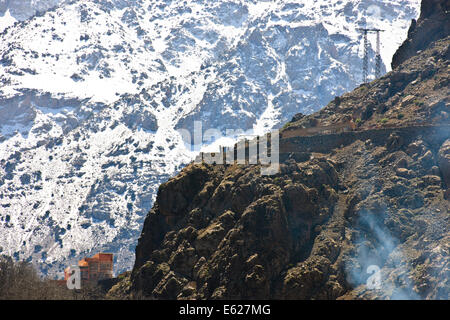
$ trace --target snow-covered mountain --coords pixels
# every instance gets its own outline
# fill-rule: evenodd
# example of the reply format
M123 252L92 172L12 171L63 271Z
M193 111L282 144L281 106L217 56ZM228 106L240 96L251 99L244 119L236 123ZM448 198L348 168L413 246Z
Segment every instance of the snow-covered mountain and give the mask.
M133 0L65 1L55 8L56 0L43 13L38 1L0 1L0 24L5 26L0 38L0 252L38 264L43 273L60 274L64 266L82 256L103 250L116 253L116 273L132 267L134 260L134 249L146 213L152 205L158 186L194 158L195 152L187 149L176 129L183 128L192 129L193 120L202 120L204 128L253 130L260 134L287 121L297 112L309 113L322 107L333 98L356 87L361 81L362 43L357 27L368 26L384 29L381 51L384 71L388 70L393 53L406 36L410 20L418 16L419 0L287 1L190 0L180 1ZM370 60L374 68L374 50L370 51ZM19 15L21 7L27 7L27 14ZM374 49L376 37L370 37Z
M53 8L60 4L64 2L69 2L69 0L0 0L0 32L6 28L12 25L16 22L25 20L37 14L43 13L49 9Z

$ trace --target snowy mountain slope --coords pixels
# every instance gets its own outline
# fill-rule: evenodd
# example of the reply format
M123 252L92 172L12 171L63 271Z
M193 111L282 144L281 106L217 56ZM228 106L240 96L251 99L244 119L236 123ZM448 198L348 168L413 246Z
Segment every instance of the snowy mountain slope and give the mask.
M309 113L322 107L332 98L357 86L361 78L361 40L356 28L365 25L390 30L383 34L382 58L387 69L394 49L405 39L410 19L418 16L419 1L324 1L310 2L288 1L146 1L73 1L7 28L0 35L0 248L5 253L38 263L44 273L59 273L65 265L85 254L105 250L116 253L116 272L132 267L135 245L145 214L152 205L158 185L195 157L195 152L186 149L175 128L192 128L192 120L202 120L204 128L233 129L253 129L259 133L277 126L299 112Z
M0 32L1 32L8 27L14 25L15 22L22 21L27 19L37 14L43 13L52 8L53 8L62 3L70 2L66 0L0 0Z

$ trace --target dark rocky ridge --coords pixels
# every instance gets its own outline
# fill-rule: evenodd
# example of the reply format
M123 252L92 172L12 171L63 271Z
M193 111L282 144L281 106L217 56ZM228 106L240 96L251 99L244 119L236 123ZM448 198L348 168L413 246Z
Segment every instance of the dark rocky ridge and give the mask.
M402 63L384 77L336 99L320 112L304 117L296 117L288 126L312 126L318 123L329 124L351 117L358 120L359 130L365 130L394 125L403 128L386 136L368 136L363 133L334 148L305 152L303 159L289 159L281 164L279 173L274 176L261 176L259 166L215 166L203 164L191 164L178 175L160 187L155 205L147 216L136 252L136 266L109 293L110 297L131 298L144 297L162 299L379 299L448 299L450 291L449 276L450 142L448 131L449 108L448 69L450 38L447 32L406 60L404 52ZM372 265L381 267L381 287L375 291L367 287L367 268ZM436 13L428 9L424 1L422 14L416 25L426 27L426 21ZM410 32L408 41L414 49L426 41L417 33ZM423 123L435 125L433 133L408 128ZM350 134L335 134L336 144ZM432 2L443 9L447 1Z
M450 1L434 0L422 1L421 8L421 14L417 22L413 20L409 30L407 38L394 55L392 61L392 69L394 69L409 58L417 54L418 51L423 50L429 46L432 42L445 37L450 33L450 21L448 16L450 11Z

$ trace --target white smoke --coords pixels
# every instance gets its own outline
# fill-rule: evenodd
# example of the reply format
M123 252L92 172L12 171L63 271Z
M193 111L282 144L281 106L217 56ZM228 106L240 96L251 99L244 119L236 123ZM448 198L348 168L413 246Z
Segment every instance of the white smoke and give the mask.
M409 266L402 252L400 242L395 238L384 224L384 214L375 214L371 212L361 212L358 223L359 225L359 236L357 240L354 255L346 266L347 276L347 281L355 287L365 284L367 289L376 291L376 295L386 299L397 300L416 300L421 298L414 290L414 284L411 278L411 274Z

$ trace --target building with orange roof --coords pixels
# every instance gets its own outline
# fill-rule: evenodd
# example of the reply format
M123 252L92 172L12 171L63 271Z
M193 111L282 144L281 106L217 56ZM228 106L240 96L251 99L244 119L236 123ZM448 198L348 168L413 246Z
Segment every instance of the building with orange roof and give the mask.
M96 282L100 280L109 279L113 278L113 253L98 253L92 257L86 257L78 261L78 266L80 269L82 283L87 281L92 282ZM64 270L66 282L70 275L70 268L67 268Z

